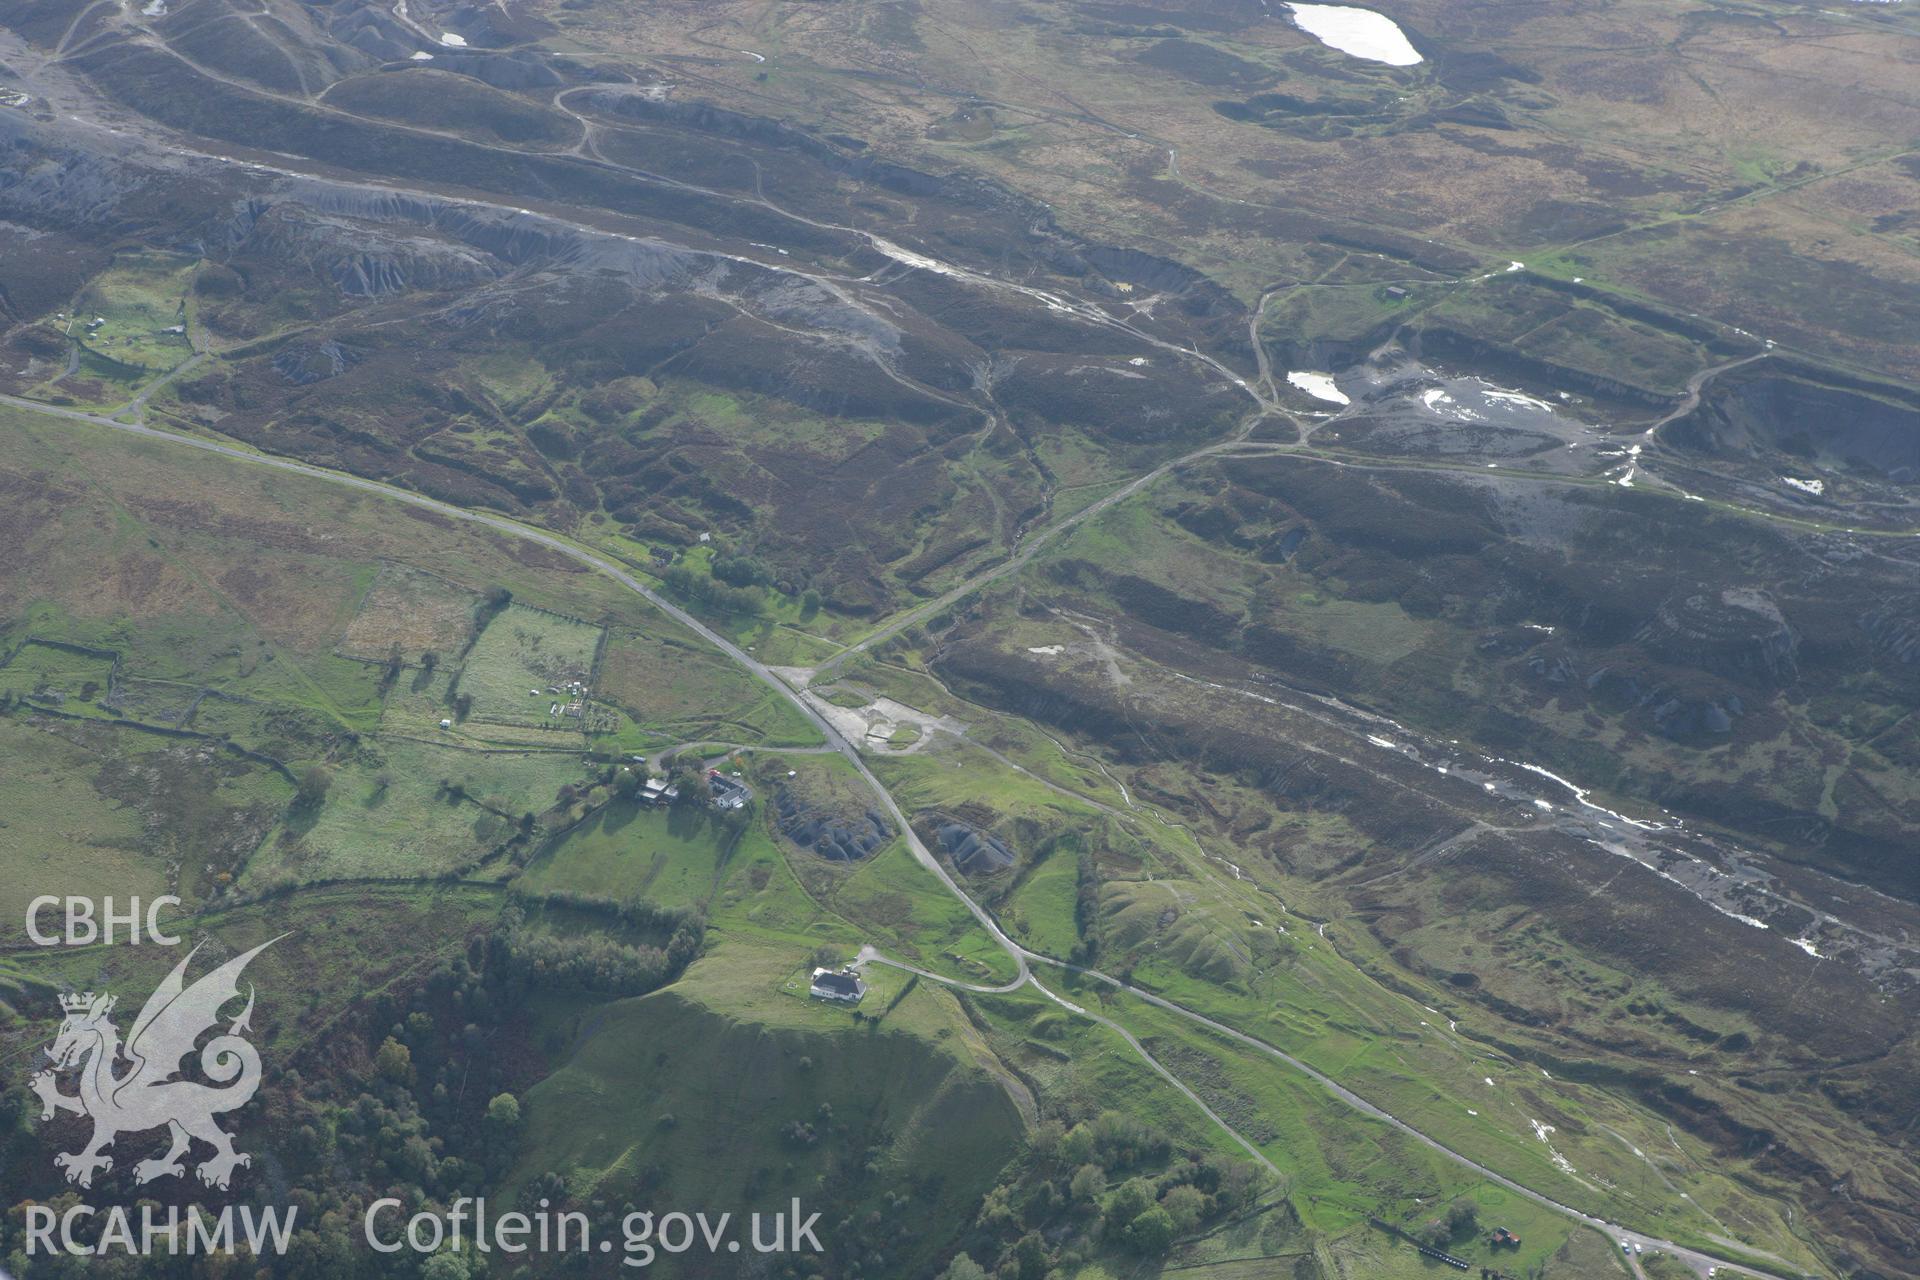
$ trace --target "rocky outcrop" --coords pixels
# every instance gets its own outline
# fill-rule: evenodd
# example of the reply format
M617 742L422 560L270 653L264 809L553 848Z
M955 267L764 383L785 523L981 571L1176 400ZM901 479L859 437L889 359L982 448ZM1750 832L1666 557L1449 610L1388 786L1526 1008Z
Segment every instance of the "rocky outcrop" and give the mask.
M957 869L970 878L991 875L1015 865L1016 855L1000 840L963 823L949 821L938 828L937 835L942 848Z
M275 370L290 383L297 386L305 386L338 376L361 359L358 354L335 340L320 343L285 347L275 354L271 362Z
M1635 637L1647 650L1671 661L1748 683L1775 686L1790 684L1796 678L1799 638L1776 604L1764 593L1752 588L1703 588L1674 592L1657 607L1654 618L1642 626Z
M883 816L873 809L853 819L826 811L807 803L783 785L775 793L773 799L774 819L779 830L787 839L827 860L839 862L860 861L869 856L892 836L892 829Z
M1709 388L1697 410L1667 427L1666 442L1683 449L1722 457L1749 458L1777 467L1822 463L1901 484L1920 483L1920 402L1886 387L1873 392L1823 384L1796 377L1764 374L1723 379Z

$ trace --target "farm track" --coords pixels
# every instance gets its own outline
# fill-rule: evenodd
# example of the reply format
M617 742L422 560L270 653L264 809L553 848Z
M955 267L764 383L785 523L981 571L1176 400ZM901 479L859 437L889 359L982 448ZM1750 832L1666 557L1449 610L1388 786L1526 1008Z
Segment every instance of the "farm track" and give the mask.
M1683 396L1677 406L1647 428L1643 435L1649 440L1654 439L1661 428L1692 413L1699 405L1706 387L1721 374L1766 358L1771 350L1764 350L1758 353L1703 369L1692 375L1686 382Z
M912 831L895 801L867 766L857 747L811 710L784 681L759 662L611 561L553 534L500 515L465 509L379 482L146 425L145 404L166 380L179 376L203 357L197 357L144 388L132 401L104 416L2 395L0 401L39 414L87 422L213 452L385 496L550 548L632 590L721 650L727 657L794 703L825 737L826 746L798 749L810 753L838 752L849 760L905 834L914 856L960 900L1016 962L1018 973L1013 982L999 988L984 988L914 969L932 981L980 991L1012 991L1029 984L1052 1001L1117 1033L1159 1073L1269 1170L1272 1165L1146 1050L1137 1038L1119 1024L1073 1004L1043 986L1033 974L1032 962L1073 967L1024 949L1006 935L989 914L969 897ZM1087 508L1014 540L1006 557L934 599L896 616L825 663L822 671L834 669L853 653L863 651L1026 566L1041 549L1069 535L1074 529L1175 471L1212 457L1297 456L1302 461L1357 469L1443 471L1567 485L1606 483L1586 478L1362 457L1299 445L1267 445L1247 440L1251 426L1266 416L1284 414L1274 400L1279 391L1258 337L1266 296L1250 318L1249 330L1260 367L1250 385L1220 361L1152 338L1126 323L1074 299L940 263L937 267L980 287L1023 295L1026 299L1067 310L1084 322L1125 332L1179 358L1201 362L1251 396L1258 406L1235 435L1158 465ZM1214 1032L1242 1042L1307 1074L1345 1103L1397 1127L1424 1144L1505 1187L1619 1238L1625 1233L1504 1178L1419 1132L1275 1047L1176 1004L1119 983L1116 979L1093 970L1074 970L1088 978L1120 988ZM873 248L893 258L904 251L864 229L816 220L780 207L760 191L756 201L732 192L723 193L604 159L591 149L595 122L560 101L576 89L622 86L573 86L556 94L554 105L583 128L581 139L570 151L541 153L496 145L488 149L505 154L562 156L679 190L756 204L799 224L863 236ZM829 285L857 283L844 275L737 255L720 255ZM1650 429L1648 435L1697 406L1703 386L1719 373L1748 361L1742 360L1702 371L1689 382L1685 401ZM1716 507L1805 531L1839 532L1837 527L1715 500ZM294 157L249 157L242 147L229 156L201 151L200 155L301 177L316 176L258 159L292 161ZM574 211L575 222L547 207L540 214L594 235L621 235L594 220L599 211ZM1698 1270L1723 1261L1642 1235L1646 1247L1667 1249ZM433 36L407 13L406 0L395 0L394 15L432 44ZM505 208L505 203L443 193L431 193L469 205ZM310 99L285 98L366 123L365 118ZM360 185L387 192L407 190L397 182L359 179ZM1913 530L1859 530L1862 536L1917 536ZM1205 189L1179 175L1177 155L1169 154L1170 175L1199 191ZM338 172L321 165L322 180L340 180ZM416 127L410 131L440 137L457 136ZM911 968L873 954L869 960ZM920 255L907 250L897 261ZM602 122L599 127L619 128L618 123ZM1116 128L1089 115L1088 121ZM258 93L259 87L234 85Z
M1006 934L992 915L971 898L918 837L896 800L872 771L855 746L770 668L616 563L561 536L491 513L471 510L381 482L118 418L1 395L0 402L53 419L91 424L377 495L547 548L619 583L707 641L738 665L785 697L853 767L903 834L915 859L961 902L1017 966L1015 979L998 987L984 987L913 969L942 984L978 991L1010 992L1030 984L1048 999L1119 1034L1153 1068L1270 1171L1275 1167L1148 1051L1136 1036L1118 1023L1067 1001L1036 980L1032 963L1049 964L1126 993L1286 1065L1310 1078L1343 1104L1391 1126L1489 1181L1617 1239L1668 1252L1703 1276L1709 1267L1746 1269L1726 1259L1607 1223L1521 1184L1456 1151L1275 1046L1196 1011L1107 975L1028 950ZM1110 506L1184 460L1158 467L1094 506ZM1016 558L954 590L962 595L1026 562ZM1055 536L1079 521L1071 519L1051 528ZM868 949L867 959L896 965Z
M91 423L361 490L546 547L614 580L682 624L797 707L827 743L808 752L836 752L846 758L902 832L915 859L964 905L1016 964L1016 977L999 987L979 986L921 970L866 951L864 959L907 969L938 983L979 992L1009 992L1030 984L1049 1000L1114 1032L1263 1167L1275 1167L1119 1023L1070 1002L1035 979L1033 963L1051 964L1134 995L1211 1032L1236 1041L1310 1076L1336 1099L1403 1132L1491 1181L1593 1227L1674 1253L1697 1271L1725 1262L1666 1241L1628 1233L1514 1182L1436 1141L1276 1047L1176 1003L1021 947L965 891L913 831L904 813L854 745L776 673L612 560L558 535L501 515L464 508L381 482L148 425L145 405L159 388L205 358L200 354L151 383L121 408L102 415L3 395L0 402L55 418ZM925 257L863 228L818 219L784 208L761 193L745 201L805 227L855 236L903 267L933 270L979 288L1068 314L1086 325L1115 330L1225 379L1254 403L1234 434L1162 463L1082 509L1015 542L1008 555L937 597L898 614L823 664L822 673L1026 566L1042 549L1173 472L1211 457L1298 456L1302 461L1363 469L1464 471L1465 467L1344 456L1304 445L1264 445L1249 439L1254 427L1268 416L1286 416L1258 333L1266 296L1248 319L1258 366L1251 381L1212 356L1170 343L1074 298ZM740 193L717 191L600 157L592 146L595 127L621 127L573 110L563 99L578 89L621 90L629 85L572 86L555 94L554 106L580 126L583 134L569 151L543 153L616 172L649 183L713 198L742 201ZM301 178L340 181L388 194L411 189L391 181L285 167L286 156L261 156L167 139L171 150ZM705 252L798 276L837 292L862 281L794 263L745 257L709 247ZM539 215L588 235L633 239L579 211L544 209ZM1733 364L1704 370L1689 384L1687 400L1655 428L1693 408L1705 383ZM411 193L505 211L506 202L428 189ZM1589 479L1502 470L1500 478L1581 484ZM1823 526L1762 511L1715 504L1803 529ZM269 95L359 121L363 117L302 98ZM464 142L511 155L543 154L470 140ZM418 31L400 0L395 14ZM410 132L449 138L443 131L411 128Z

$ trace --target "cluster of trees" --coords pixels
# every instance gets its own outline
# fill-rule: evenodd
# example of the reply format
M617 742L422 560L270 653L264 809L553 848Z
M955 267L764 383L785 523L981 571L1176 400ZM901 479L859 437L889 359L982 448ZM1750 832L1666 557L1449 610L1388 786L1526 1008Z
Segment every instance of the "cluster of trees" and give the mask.
M528 927L518 909L508 909L506 926L495 932L489 942L488 961L509 976L535 985L568 987L617 996L643 995L675 979L698 953L704 937L704 922L699 916L636 904L616 909L627 923L656 929L669 924L671 933L664 946L621 941L602 933L552 933Z
M518 1154L525 1121L525 1091L542 1069L536 1056L499 1053L510 1021L520 1021L530 988L491 957L480 938L403 995L372 994L308 1045L294 1062L269 1059L260 1096L237 1116L239 1148L257 1153L247 1186L263 1202L298 1210L286 1256L253 1262L244 1255L194 1263L122 1255L25 1257L22 1214L0 1214L0 1270L38 1280L130 1280L164 1274L228 1277L271 1275L278 1280L371 1280L389 1277L464 1280L471 1274L461 1255L380 1255L367 1249L360 1230L367 1204L383 1196L398 1196L413 1209L443 1210L458 1197L485 1194L509 1172ZM117 1163L89 1193L75 1194L49 1165L47 1134L25 1120L39 1110L22 1077L0 1094L0 1175L19 1200L31 1195L61 1208L85 1195L93 1203L132 1205L155 1190L134 1183L132 1159ZM80 1229L83 1238L105 1225L98 1216ZM226 1198L189 1197L216 1206Z
M383 665L378 687L380 696L384 699L397 681L405 666L404 657L399 644L396 640L390 647Z
M944 1280L1040 1280L1059 1271L1071 1273L1096 1256L1116 1254L1151 1259L1165 1257L1179 1238L1253 1203L1261 1183L1251 1164L1215 1156L1177 1156L1166 1137L1134 1117L1110 1111L1067 1128L1053 1120L1036 1127L1029 1153L985 1198L974 1228L944 1273Z
M750 554L730 554L722 552L713 556L710 562L710 572L715 579L736 587L772 586L776 578L772 569L757 557Z
M294 806L296 811L316 811L324 802L333 784L333 773L327 765L316 763L303 772L297 785Z
M461 678L464 673L464 668L456 668L449 681L446 694L447 705L453 710L455 719L463 721L470 715L473 703L472 695L460 691Z
M382 671L379 683L379 692L383 698L391 691L406 667L405 655L397 640L390 647L382 666ZM436 651L428 650L421 653L420 664L429 675L437 668L439 657Z
M1462 1199L1453 1202L1442 1216L1429 1221L1413 1233L1415 1239L1427 1247L1444 1251L1452 1241L1475 1234L1477 1227L1477 1210L1472 1201Z
M461 656L471 651L480 634L493 619L505 610L513 601L512 591L503 586L495 585L489 589L475 607L474 622Z
M578 895L555 895L509 907L495 929L410 986L351 996L351 1007L310 1040L291 1035L278 1043L304 1045L293 1059L272 1053L257 1101L236 1116L240 1149L273 1154L265 1167L258 1153L246 1189L298 1212L290 1247L284 1258L201 1262L190 1268L124 1255L25 1258L22 1214L0 1213L0 1272L48 1280L128 1280L175 1273L227 1277L271 1275L278 1280L477 1280L484 1268L470 1255L380 1255L366 1248L360 1229L368 1203L395 1195L412 1211L442 1212L460 1196L495 1195L520 1156L530 1110L526 1092L552 1065L545 1053L502 1051L525 1041L528 1010L551 982L647 990L677 975L699 950L704 924L695 911ZM63 1207L80 1198L48 1163L48 1133L32 1122L40 1109L23 1073L0 1085L0 1179L16 1201L32 1197ZM610 1239L629 1205L571 1196L563 1178L549 1173L531 1181L512 1208L530 1209L543 1195L557 1207L587 1212ZM556 948L525 925L525 914L539 905L597 914L577 931L579 946ZM135 1184L130 1158L101 1176L88 1198L100 1204L128 1204L154 1191ZM318 1027L334 1002L315 990L308 1015ZM664 945L617 941L643 937ZM613 1275L617 1261L594 1273Z
M798 595L804 613L809 617L818 611L822 602L818 591L810 587L800 590L790 575L784 578L772 567L752 554L732 554L723 552L715 555L710 562L710 572L713 578L737 588L766 587L788 596Z
M358 1235L365 1208L375 1197L399 1196L411 1211L442 1211L461 1195L493 1194L520 1160L531 1113L527 1090L552 1063L549 1056L501 1051L524 1037L527 1011L547 982L577 978L575 963L599 973L591 946L555 966L535 961L553 939L529 931L521 915L542 908L595 915L615 937L669 938L665 947L632 946L683 964L698 944L700 921L695 912L568 893L515 904L497 929L407 991L368 995L289 1064L271 1062L259 1104L244 1114L241 1146L275 1154L274 1200L300 1209L292 1249L264 1269L283 1280L471 1279L475 1259L447 1254L430 1259L372 1254ZM1177 1153L1167 1137L1135 1117L1110 1111L1070 1124L1044 1122L986 1200L946 1273L950 1280L1036 1280L1096 1258L1158 1259L1182 1237L1248 1205L1258 1184L1251 1165L1215 1157L1197 1159ZM919 1190L900 1185L823 1233L829 1256L781 1259L774 1275L899 1275L884 1259L911 1248ZM863 1131L823 1106L786 1123L779 1137L792 1153L825 1148L833 1157L814 1195L822 1207L866 1198L853 1190L877 1185L885 1134ZM0 1173L23 1194L56 1195L65 1189L47 1164L44 1136L24 1121L36 1100L18 1081L0 1094ZM521 1191L522 1209L544 1196L555 1208L578 1209L609 1235L630 1205L571 1190L563 1176L549 1172ZM122 1279L154 1273L145 1259L32 1259L32 1277ZM20 1274L20 1217L0 1215L0 1266ZM96 1193L129 1203L138 1195L128 1162ZM778 1158L754 1173L750 1196L779 1174ZM611 1267L582 1266L583 1272L612 1275ZM212 1274L252 1274L245 1264Z
M596 913L634 928L655 930L663 935L676 934L683 930L704 929L703 918L697 909L662 905L638 898L622 901L610 897L568 890L557 890L541 895L518 899L531 905L557 907Z
M822 606L821 593L810 587L802 589L752 553L719 552L712 557L705 572L684 564L673 566L665 571L662 578L675 593L722 612L758 615L764 608L768 589L790 597L797 594L804 617L811 618Z
M704 808L711 804L713 796L711 784L706 770L697 758L676 765L670 772L670 784L676 793L674 803L681 806Z
M1179 1154L1165 1135L1123 1113L1105 1112L1070 1126L1051 1120L1036 1127L1026 1152L1009 1164L999 1183L988 1191L943 1280L1039 1280L1077 1273L1098 1260L1116 1274L1129 1274L1168 1255L1177 1241L1252 1205L1264 1184L1255 1165L1225 1157ZM823 1236L827 1274L852 1277L890 1277L901 1273L897 1259L920 1244L915 1208L925 1188L910 1178L879 1196L878 1204L840 1218ZM777 1139L795 1153L817 1146L832 1153L830 1169L820 1177L816 1198L830 1203L840 1191L856 1202L882 1169L886 1149L867 1140L880 1135L854 1133L824 1106L813 1116L785 1120L774 1126Z
M764 594L759 588L752 586L733 586L687 565L676 565L663 572L663 581L674 594L699 603L716 612L753 615L760 613L764 605Z
M831 1110L829 1104L821 1103L823 1113L820 1119L821 1128L816 1128L814 1122L797 1119L791 1120L780 1126L778 1132L782 1141L789 1145L802 1148L811 1148L819 1142L823 1131L830 1131L831 1121Z
M671 978L676 969L666 951L656 947L627 945L601 936L580 938L521 931L508 941L508 960L516 972L541 985L554 985L619 996L639 995L657 989Z

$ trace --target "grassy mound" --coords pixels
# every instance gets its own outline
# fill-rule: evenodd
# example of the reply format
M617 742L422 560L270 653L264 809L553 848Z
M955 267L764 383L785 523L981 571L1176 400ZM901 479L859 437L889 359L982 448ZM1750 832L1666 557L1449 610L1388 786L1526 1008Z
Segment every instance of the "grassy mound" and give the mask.
M702 1003L703 989L718 980L736 986L742 966L730 963L723 978L710 958L673 989L597 1009L581 1020L571 1057L528 1095L526 1133L516 1183L557 1172L574 1196L742 1213L783 1207L792 1199L851 1218L905 1196L908 1203L887 1213L901 1228L888 1247L887 1274L924 1275L1021 1145L1021 1117L998 1083L946 1047L966 1042L950 1024L921 1036L921 1015L907 1020L915 1031L863 1029L845 1013L777 995L755 1002L752 1020ZM914 993L913 1000L950 1006L945 995Z

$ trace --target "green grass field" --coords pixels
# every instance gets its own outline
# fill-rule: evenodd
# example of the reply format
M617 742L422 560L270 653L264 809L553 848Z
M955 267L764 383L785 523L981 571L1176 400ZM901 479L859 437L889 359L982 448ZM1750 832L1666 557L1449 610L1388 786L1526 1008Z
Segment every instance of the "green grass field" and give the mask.
M725 827L713 813L682 807L654 808L618 800L560 837L531 863L519 882L521 887L536 894L564 890L626 901L640 899L666 906L704 906L716 891L741 832Z
M590 688L603 629L577 619L514 604L489 621L462 664L459 691L473 700L469 718L490 723L543 727L579 720L565 710L583 699L574 687Z
M1014 975L1013 962L959 901L913 860L903 841L892 842L873 855L835 893L832 906L856 925L870 930L876 943L897 940L907 958L930 969L975 982L1009 981Z
M818 732L784 696L764 685L678 627L616 631L608 637L595 696L618 706L631 720L634 729L663 744L701 740L775 746L808 746L820 742Z
M103 654L81 651L28 638L0 667L0 692L65 706L68 702L91 703L109 688L113 670L113 659Z
M0 866L0 910L16 933L29 900L45 894L63 895L82 886L111 885L121 894L150 898L170 891L165 862L143 851L143 825L137 808L114 803L97 790L93 780L100 756L62 726L35 727L17 716L0 717L0 752L9 763L0 773L0 834L9 852Z
M570 1045L558 1069L527 1096L528 1137L510 1184L519 1185L543 1172L560 1172L573 1190L620 1201L644 1182L653 1201L746 1210L823 1196L827 1187L854 1212L894 1192L908 1199L889 1211L910 1217L915 1230L891 1262L892 1274L922 1274L1020 1145L1020 1116L1001 1088L973 1060L968 1029L949 995L919 990L877 1029L857 1029L846 1011L778 993L790 960L784 955L730 942L699 963L671 990L558 1019Z
M577 757L495 757L388 742L385 763L357 760L334 769L334 782L317 813L293 812L249 865L242 886L257 890L317 879L423 879L478 867L517 835L515 817L526 808L496 812L481 800L486 794L530 805L537 790L579 777Z
M110 268L90 282L75 301L70 335L81 341L87 349L117 364L155 373L171 368L193 354L186 334L167 331L188 324L191 281L197 260L189 255L160 252L136 252L119 255ZM96 318L105 322L94 327Z
M1044 954L1065 957L1072 953L1080 940L1075 918L1078 875L1075 859L1068 853L1057 853L1026 876L1002 908L1001 917L1004 925L1025 945Z
M242 865L241 890L290 889L316 879L515 875L503 853L585 768L575 751L471 751L484 734L544 736L555 681L590 678L603 628L624 649L620 702L649 733L798 735L785 703L678 639L646 604L589 576L526 568L488 536L417 522L378 500L66 427L25 434L0 479L32 475L20 504L24 569L6 580L7 653L0 691L42 699L0 718L2 758L33 763L0 781L4 833L29 852L0 886L0 905L80 881L159 891L176 863L190 885ZM967 982L1010 979L1012 963L898 838L862 864L823 868L769 834L763 782L795 767L845 784L852 774L836 756L768 757L754 765L763 800L736 824L706 812L609 805L569 831L527 833L534 858L515 887L702 909L714 949L674 991L588 1013L557 1003L549 1031L566 1051L563 1068L535 1093L523 1175L565 1169L589 1187L630 1187L659 1151L682 1190L705 1191L717 1178L817 1178L840 1148L782 1150L788 1105L887 1106L889 1159L933 1160L919 1144L953 1122L949 1102L998 1109L980 1037L1068 1101L1128 1094L1170 1116L1193 1146L1231 1150L1231 1141L1151 1075L1118 1038L1024 992L988 1014L989 1034L958 1015L954 995L923 981L872 1031L786 990L821 945L848 956L862 944ZM1119 807L1118 783L1080 749L919 690L913 700L979 720L981 739L1039 776L1020 773L981 750L943 746L875 766L911 814L986 813L1026 860L999 906L1009 928L1039 950L1061 955L1076 947L1079 856L1099 856L1101 927L1137 982L1284 1047L1448 1144L1558 1197L1690 1240L1728 1232L1795 1249L1770 1203L1719 1171L1693 1138L1673 1169L1639 1155L1664 1139L1649 1113L1447 1027L1449 1015L1374 981L1382 962L1358 927L1336 918L1326 939L1259 887L1228 877L1185 830ZM1122 996L1103 1004L1290 1174L1310 1227L1343 1242L1365 1214L1463 1194L1526 1237L1529 1265L1545 1263L1570 1236L1429 1153L1375 1132L1291 1070ZM326 963L325 999L359 981L374 991L457 949L498 900L481 886L436 892L413 884L375 892L299 890L287 899L357 956ZM694 1128L743 1100L689 1079L682 1044L751 1065L741 1075L777 1101L722 1134L717 1155L692 1146ZM516 593L464 659L404 670L382 698L380 648L456 647L463 608L494 583ZM228 751L219 734L293 772L325 760L334 782L318 806L291 812L292 784L270 764ZM1394 620L1374 605L1332 611L1325 635L1390 645ZM824 1095L783 1074L802 1055L839 1066L865 1089ZM1130 518L1089 530L1098 555L1112 557L1143 528ZM115 714L197 737L173 738L95 723L116 680ZM638 1079L676 1118L630 1106L609 1126L610 1098L630 1099ZM456 668L474 713L442 739ZM61 975L123 978L111 960L75 956ZM1220 607L1245 604L1244 585L1225 573L1207 585ZM886 973L862 1013L878 1016L907 983ZM756 1058L788 1033L829 1047ZM1182 534L1153 532L1181 574ZM407 601L439 594L415 631ZM1063 984L1073 1000L1094 1008L1103 991ZM309 536L314 526L352 530L342 545ZM256 915L230 926L236 939L266 928ZM112 650L115 661L43 642ZM568 1116L590 1103L596 1129ZM955 1186L987 1166L968 1158ZM67 485L49 498L43 471Z
M1137 862L1102 858L1100 965L1110 971L1131 959L1135 981L1287 1050L1452 1146L1552 1194L1696 1241L1709 1231L1786 1244L1781 1224L1764 1202L1719 1173L1701 1151L1679 1151L1654 1119L1603 1091L1545 1075L1538 1067L1497 1053L1449 1026L1457 1002L1439 997L1439 1012L1371 980L1384 956L1357 967L1344 953L1365 931L1340 925L1330 941L1249 882L1233 878L1183 831L1147 821L1102 828L1098 813L975 751L877 761L882 776L911 811L954 811L975 805L1028 826L1032 848L1049 832L1070 831L1109 854L1124 853ZM1004 925L1037 951L1063 956L1075 941L1075 858L1065 845L1013 887L996 908ZM1269 1077L1290 1069L1257 1056L1234 1067L1251 1102L1236 1112L1260 1124L1298 1109ZM1379 1186L1362 1179L1349 1203L1365 1204ZM1238 804L1237 790L1215 785L1216 804ZM1210 1076L1226 1069L1195 1056L1193 1069ZM1555 1128L1544 1141L1532 1127L1535 1120ZM1098 987L1083 987L1072 999L1098 996ZM1144 1037L1151 1026L1122 1018ZM1658 1163L1635 1152L1668 1153ZM1119 1017L1131 1002L1105 1010Z

